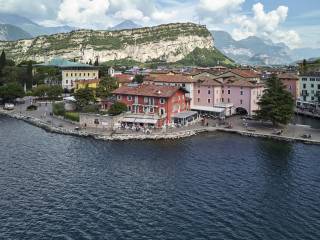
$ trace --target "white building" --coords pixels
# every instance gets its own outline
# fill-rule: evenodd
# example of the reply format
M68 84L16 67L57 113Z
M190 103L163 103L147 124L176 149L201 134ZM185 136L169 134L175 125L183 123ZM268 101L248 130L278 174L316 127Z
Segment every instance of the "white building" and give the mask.
M304 105L302 106L308 107L308 105L312 106L316 106L315 107L320 105L320 72L314 72L316 73L312 73L304 74L299 77L300 87L300 96L298 102L297 100L297 105L299 106Z

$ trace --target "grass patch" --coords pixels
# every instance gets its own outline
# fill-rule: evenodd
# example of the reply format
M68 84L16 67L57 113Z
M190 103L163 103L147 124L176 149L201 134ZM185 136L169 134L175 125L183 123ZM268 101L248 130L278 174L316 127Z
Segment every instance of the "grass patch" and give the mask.
M81 121L80 120L79 113L77 112L65 112L64 117L69 120L77 122Z

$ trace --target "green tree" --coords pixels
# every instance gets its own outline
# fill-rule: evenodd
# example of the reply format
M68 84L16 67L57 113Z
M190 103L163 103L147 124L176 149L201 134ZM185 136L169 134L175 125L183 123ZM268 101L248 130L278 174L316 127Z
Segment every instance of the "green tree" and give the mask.
M47 85L41 84L43 85L38 85L37 87L32 90L33 91L33 95L40 98L43 98L47 96L47 93L49 89L49 86Z
M112 95L112 91L113 91L118 88L117 83L117 82L115 78L108 76L106 76L100 80L99 84L96 90L96 96L100 98L104 98L108 97Z
M111 115L118 115L122 113L127 111L127 105L121 102L115 102L110 108L108 112Z
M94 63L94 66L99 66L99 61L97 57Z
M140 84L142 84L144 80L144 77L146 76L139 74L137 76L136 74L133 80L133 82Z
M294 113L294 101L292 95L285 88L281 81L274 75L267 82L267 87L265 91L258 104L260 109L256 111L256 118L262 120L271 121L275 127L278 124L288 124L292 117Z
M95 102L95 98L93 89L89 88L83 88L85 89L80 89L74 93L74 96L77 102L77 106L79 109L83 109L86 106Z
M0 70L4 69L3 68L6 64L6 55L4 51L5 50L3 50L0 56Z
M17 98L21 98L24 96L24 92L23 88L20 84L16 83L10 83L5 85L1 87L0 88L0 98L1 98L6 102L11 102L15 100Z
M62 87L57 85L52 86L48 87L46 94L47 94L48 98L53 100L56 99L57 99L62 95L63 91Z

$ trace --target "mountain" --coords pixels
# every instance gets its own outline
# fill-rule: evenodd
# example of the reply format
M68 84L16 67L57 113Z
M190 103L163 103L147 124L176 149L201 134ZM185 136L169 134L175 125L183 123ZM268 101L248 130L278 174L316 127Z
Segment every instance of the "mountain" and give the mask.
M293 61L290 50L285 44L276 44L270 41L265 41L257 37L249 37L245 39L238 41L234 40L230 34L226 32L222 31L212 31L212 33L215 38L216 45L218 49L222 51L225 55L233 59L237 62L241 64L256 65L270 65L287 64Z
M47 61L53 58L60 57L68 59L77 59L82 62L87 62L98 58L100 63L110 61L128 60L142 63L149 62L165 62L172 63L185 59L189 53L196 53L197 57L212 58L207 61L212 63L215 57L221 62L232 62L222 55L215 53L213 37L206 27L192 23L175 23L152 27L148 27L131 30L109 31L80 30L48 36L40 36L30 40L22 40L14 42L0 42L0 49L4 49L8 57L13 59L17 62L24 60L33 60L39 62ZM203 54L203 52L195 51L195 49L202 49L202 51L210 51L210 54Z
M125 20L127 21L124 21L118 24L111 28L109 29L112 30L118 30L133 29L135 29L143 27L130 20Z
M31 35L20 28L9 24L0 24L0 40L3 41L13 41L21 39L29 39L33 37Z
M13 25L22 29L29 34L34 37L41 35L47 35L64 32L69 32L75 29L73 28L68 26L48 27L43 26L33 22L30 20L24 17L15 14L11 14L5 13L0 12L0 24L8 24Z

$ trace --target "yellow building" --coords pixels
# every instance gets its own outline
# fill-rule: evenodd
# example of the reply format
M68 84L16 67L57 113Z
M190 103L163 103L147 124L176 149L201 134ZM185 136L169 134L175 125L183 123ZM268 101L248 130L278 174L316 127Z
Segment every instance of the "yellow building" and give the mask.
M80 89L88 88L95 89L98 87L100 80L98 79L94 79L92 80L76 80L75 83L75 91L79 90Z

